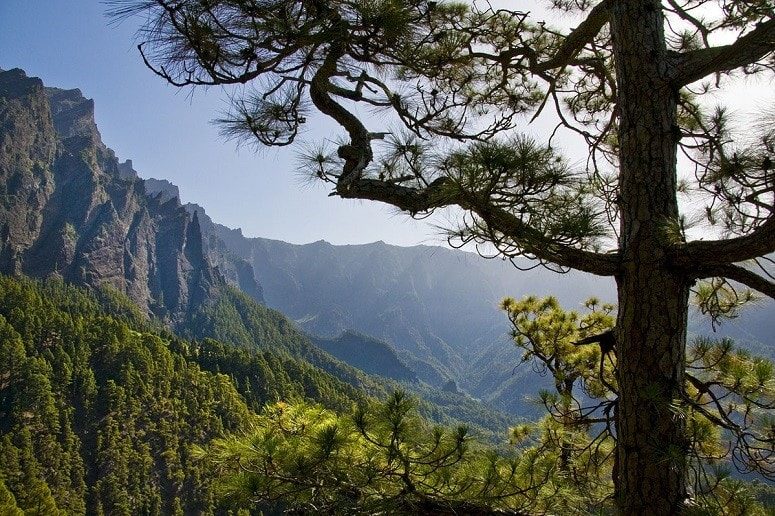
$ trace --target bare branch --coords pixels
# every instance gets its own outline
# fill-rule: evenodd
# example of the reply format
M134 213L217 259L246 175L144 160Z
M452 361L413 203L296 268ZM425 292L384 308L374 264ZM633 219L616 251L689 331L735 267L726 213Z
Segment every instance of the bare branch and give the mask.
M615 0L603 0L591 10L586 19L568 35L562 45L551 59L537 64L535 67L530 67L536 72L541 72L563 67L567 66L570 62L583 48L587 44L594 39L603 27L608 21L608 10L613 4Z
M731 264L727 264L696 269L695 278L723 277L742 284L763 294L775 299L775 282L769 280L749 270L737 265Z
M730 45L700 49L675 56L674 75L671 82L677 87L681 87L701 79L713 73L724 73L744 66L753 64L775 51L775 19L771 19L765 22L758 24L756 28Z

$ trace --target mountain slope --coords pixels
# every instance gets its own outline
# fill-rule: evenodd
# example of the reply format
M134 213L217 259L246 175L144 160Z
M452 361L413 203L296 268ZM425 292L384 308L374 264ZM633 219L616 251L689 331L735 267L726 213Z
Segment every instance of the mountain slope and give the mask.
M94 121L94 102L84 98L79 90L64 90L44 87L40 79L27 77L22 70L0 71L0 185L0 273L24 273L36 277L59 276L73 283L94 286L109 285L125 293L148 313L174 324L182 323L192 308L215 296L223 282L203 254L201 233L197 219L189 217L176 199L166 201L146 195L143 182L119 171L121 167L113 152L103 144Z
M369 374L379 375L396 380L413 382L418 380L416 373L400 360L397 354L388 344L369 337L350 331L346 331L336 338L325 338L310 336L312 342L317 346L333 356Z
M521 356L508 336L509 324L497 305L504 296L553 295L567 308L579 307L587 297L594 296L606 301L616 302L613 281L575 272L559 274L540 268L524 272L501 260L487 260L470 253L432 246L398 247L379 242L370 244L337 246L323 241L301 245L260 238L247 238L239 231L214 223L197 205L186 205L189 211L198 210L205 238L251 264L263 291L266 304L293 318L307 332L330 340L349 330L386 342L395 349L401 360L425 382L440 389L451 378L466 392L512 414L524 415L540 410L530 399L544 383L527 366L520 366ZM720 334L729 335L758 350L771 346L770 338L775 332L772 301L743 311L741 318L723 324ZM697 314L692 315L692 329L698 333L711 333L710 325ZM354 365L355 355L351 353L338 356ZM379 371L379 364L375 362L370 370Z
M234 353L233 365L246 361L263 371L271 363L282 377L284 368L291 368L303 390L274 391L262 383L272 376L251 376L243 363L235 382L239 384L247 374L254 390L272 392L279 396L291 396L297 391L320 402L341 400L339 383L354 393L380 395L400 385L369 377L319 349L285 316L258 303L263 295L249 263L224 247L216 248L203 240L198 211L189 214L179 203L177 189L165 181L141 181L129 161L121 163L102 142L93 117L94 103L84 98L79 90L46 89L38 78L28 78L21 69L0 73L0 184L4 184L0 206L0 272L30 275L39 278L57 278L100 291L112 289L139 305L141 313L154 318L181 335L203 342L215 337L225 344L220 353ZM508 421L462 395L442 400L447 406L428 406L426 413L434 413L438 421L450 420L448 413L469 414L471 422L487 427L490 433L501 432ZM270 361L250 357L257 352L277 355Z
M250 263L263 290L266 303L293 318L306 332L330 339L350 330L387 342L396 350L402 362L415 372L420 379L440 389L451 378L465 391L513 413L532 411L523 395L535 392L530 371L514 371L521 358L508 337L508 322L497 306L503 297L538 293L556 295L567 306L577 306L589 295L614 298L612 286L588 275L573 273L561 275L544 270L523 273L507 262L483 259L470 253L432 246L398 247L379 242L373 244L336 246L323 241L301 245L260 238L245 238L241 232L214 223L200 210L200 218L205 238L214 241Z
M94 102L83 97L80 91L45 88L39 78L29 78L19 69L0 73L0 179L6 188L0 212L0 272L15 274L22 273L38 278L57 277L74 284L96 288L109 287L129 297L143 311L191 338L215 337L234 345L284 352L316 363L355 385L359 383L356 373L317 349L280 314L260 306L251 299L232 289L217 268L211 266L196 212L189 216L176 197L152 190L165 182L150 183L151 194L128 162L122 164L103 143L94 121ZM242 262L256 290L253 294L261 294L249 266Z
M30 514L152 514L177 512L209 514L215 509L212 477L191 456L190 445L209 443L210 439L247 428L252 416L242 396L235 389L228 376L206 371L173 349L181 344L141 326L130 314L104 312L96 296L56 281L40 284L29 280L0 277L0 479L14 496L16 504Z

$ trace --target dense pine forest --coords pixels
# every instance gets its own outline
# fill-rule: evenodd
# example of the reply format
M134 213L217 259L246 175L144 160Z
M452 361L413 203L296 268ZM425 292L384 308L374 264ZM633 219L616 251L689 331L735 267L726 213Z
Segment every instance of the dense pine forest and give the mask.
M115 292L102 290L93 294L58 282L0 278L0 333L2 383L0 389L2 478L6 507L18 506L29 514L108 514L211 513L218 507L211 485L213 478L191 455L191 446L248 429L259 407L268 401L314 399L339 410L348 408L363 393L288 355L238 349L209 339L195 345L156 328L138 315L137 309Z
M372 379L328 357L329 367L349 371L350 384L291 354L305 341L294 331L284 340L278 335L265 335L274 351L236 342L227 344L209 337L194 341L181 339L147 318L123 295L109 288L88 291L54 280L44 282L3 276L0 280L0 374L0 441L3 511L16 506L30 514L166 514L170 513L209 514L221 508L212 488L214 473L191 455L194 445L205 446L215 438L242 434L252 428L265 404L313 402L346 414L371 394L381 397L401 386L386 380ZM439 393L429 398L448 405L449 409L428 401L419 403L419 412L442 421L466 420L504 429L506 419L493 419L475 405L455 407L454 401ZM256 305L248 317L252 332L278 331L268 309ZM243 318L232 318L229 311L206 319L216 333L242 327ZM481 430L480 436L494 436L495 430Z

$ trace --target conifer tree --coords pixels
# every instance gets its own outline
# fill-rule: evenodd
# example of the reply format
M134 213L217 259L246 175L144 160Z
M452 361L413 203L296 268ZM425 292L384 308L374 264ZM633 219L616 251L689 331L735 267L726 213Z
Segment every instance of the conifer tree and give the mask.
M556 389L552 392L540 392L540 399L549 414L539 424L517 426L512 431L516 438L523 439L531 433L536 434L537 447L543 454L556 457L559 471L572 490L564 496L572 503L584 502L591 510L604 508L609 495L608 478L615 467L615 456L612 452L616 438L614 426L619 394L616 371L617 363L610 341L615 319L613 306L591 298L585 304L589 312L583 315L562 309L555 298L528 297L518 301L508 297L501 303L512 325L515 344L524 350L523 362L529 362L538 373L548 373ZM772 450L772 421L775 416L775 376L772 362L736 348L730 339L713 339L698 336L694 338L687 354L685 397L675 401L670 411L686 420L686 445L689 489L692 508L725 514L746 512L758 507L749 485L728 478L729 464L742 473L757 473L766 480L775 480L775 457Z
M686 419L671 410L675 400L684 400L688 301L697 280L712 280L707 306L721 306L732 280L775 298L770 253L775 252L773 110L746 124L745 137L734 134L724 105L716 107L708 96L733 88L732 76L746 75L773 80L775 41L775 8L770 0L552 0L547 21L509 6L501 9L487 2L460 3L419 0L330 1L302 0L117 0L115 16L145 14L139 48L145 63L161 78L177 86L248 85L234 91L234 112L222 119L224 134L271 146L292 143L314 109L339 123L345 135L338 148L309 152L306 159L310 173L332 187L332 196L383 202L416 216L444 207L458 207L463 226L454 233L463 241L485 241L507 257L527 257L557 269L575 269L616 279L619 311L613 331L618 379L616 498L621 513L676 514L687 501ZM546 145L514 134L514 127L550 112L558 126ZM558 138L576 137L590 150L586 170L575 170L556 152ZM718 229L701 239L687 232L697 215ZM396 126L358 117L358 106L381 110ZM577 17L572 29L551 22L567 12ZM678 153L686 156L689 166L679 172ZM679 206L679 193L691 194L692 202Z
M396 392L385 401L365 403L349 413L340 414L303 402L291 404L280 402L267 406L253 428L244 434L216 440L211 447L197 450L200 455L219 472L219 487L226 499L243 505L280 503L291 510L304 513L389 514L470 514L510 513L535 506L548 472L531 472L532 465L501 456L474 441L465 427L447 428L431 426L418 415L414 401L403 392Z
M23 516L24 512L17 506L15 498L6 486L1 476L0 479L0 514L8 516Z
M250 431L215 441L214 445L196 452L217 470L222 494L240 504L280 502L295 511L387 512L396 514L469 512L485 514L608 514L613 508L616 436L614 426L618 395L615 358L606 337L615 323L614 306L589 299L584 314L562 309L556 299L530 297L520 300L508 298L501 303L512 324L515 344L524 351L523 362L529 362L537 373L548 374L552 388L537 394L548 412L540 421L518 424L511 429L512 454L487 448L460 429L431 428L418 415L410 399L397 392L385 402L362 404L357 410L338 414L303 402L270 404ZM772 479L773 456L767 447L775 405L775 377L772 363L734 348L729 339L714 340L697 337L688 353L686 399L676 401L672 410L686 419L689 510L701 514L764 514L765 490L728 475L730 463L745 473L755 472L766 479Z

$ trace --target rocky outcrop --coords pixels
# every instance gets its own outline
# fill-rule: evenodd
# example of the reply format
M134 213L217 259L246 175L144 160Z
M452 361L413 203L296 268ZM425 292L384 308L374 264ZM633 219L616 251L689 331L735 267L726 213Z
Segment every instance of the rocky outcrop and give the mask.
M163 202L176 198L180 200L179 188L170 182L162 179L149 178L144 180L145 189L148 194L153 197L160 197ZM131 161L128 162L131 168Z
M173 323L183 322L194 309L217 296L225 281L208 260L198 219L189 215L176 197L148 195L144 182L138 178L130 160L120 164L113 151L104 145L94 120L94 103L79 91L44 87L40 79L27 77L22 70L0 71L0 272L45 277L56 274L73 283L94 286L110 286L126 294L149 313Z
M197 217L200 222L209 260L225 278L227 282L237 287L259 303L265 304L263 289L256 279L256 275L253 266L245 259L236 255L216 233L214 229L216 225L200 205L188 203L184 207L191 214ZM177 192L177 187L166 181L154 180L160 183L166 183L165 188L159 195L163 195L165 191L170 194L173 187ZM146 188L149 181L146 179Z
M43 211L54 189L52 165L57 155L57 138L48 101L41 80L27 77L21 70L0 72L0 151L0 251L0 270L14 273L21 272L22 256L39 238L43 222Z

